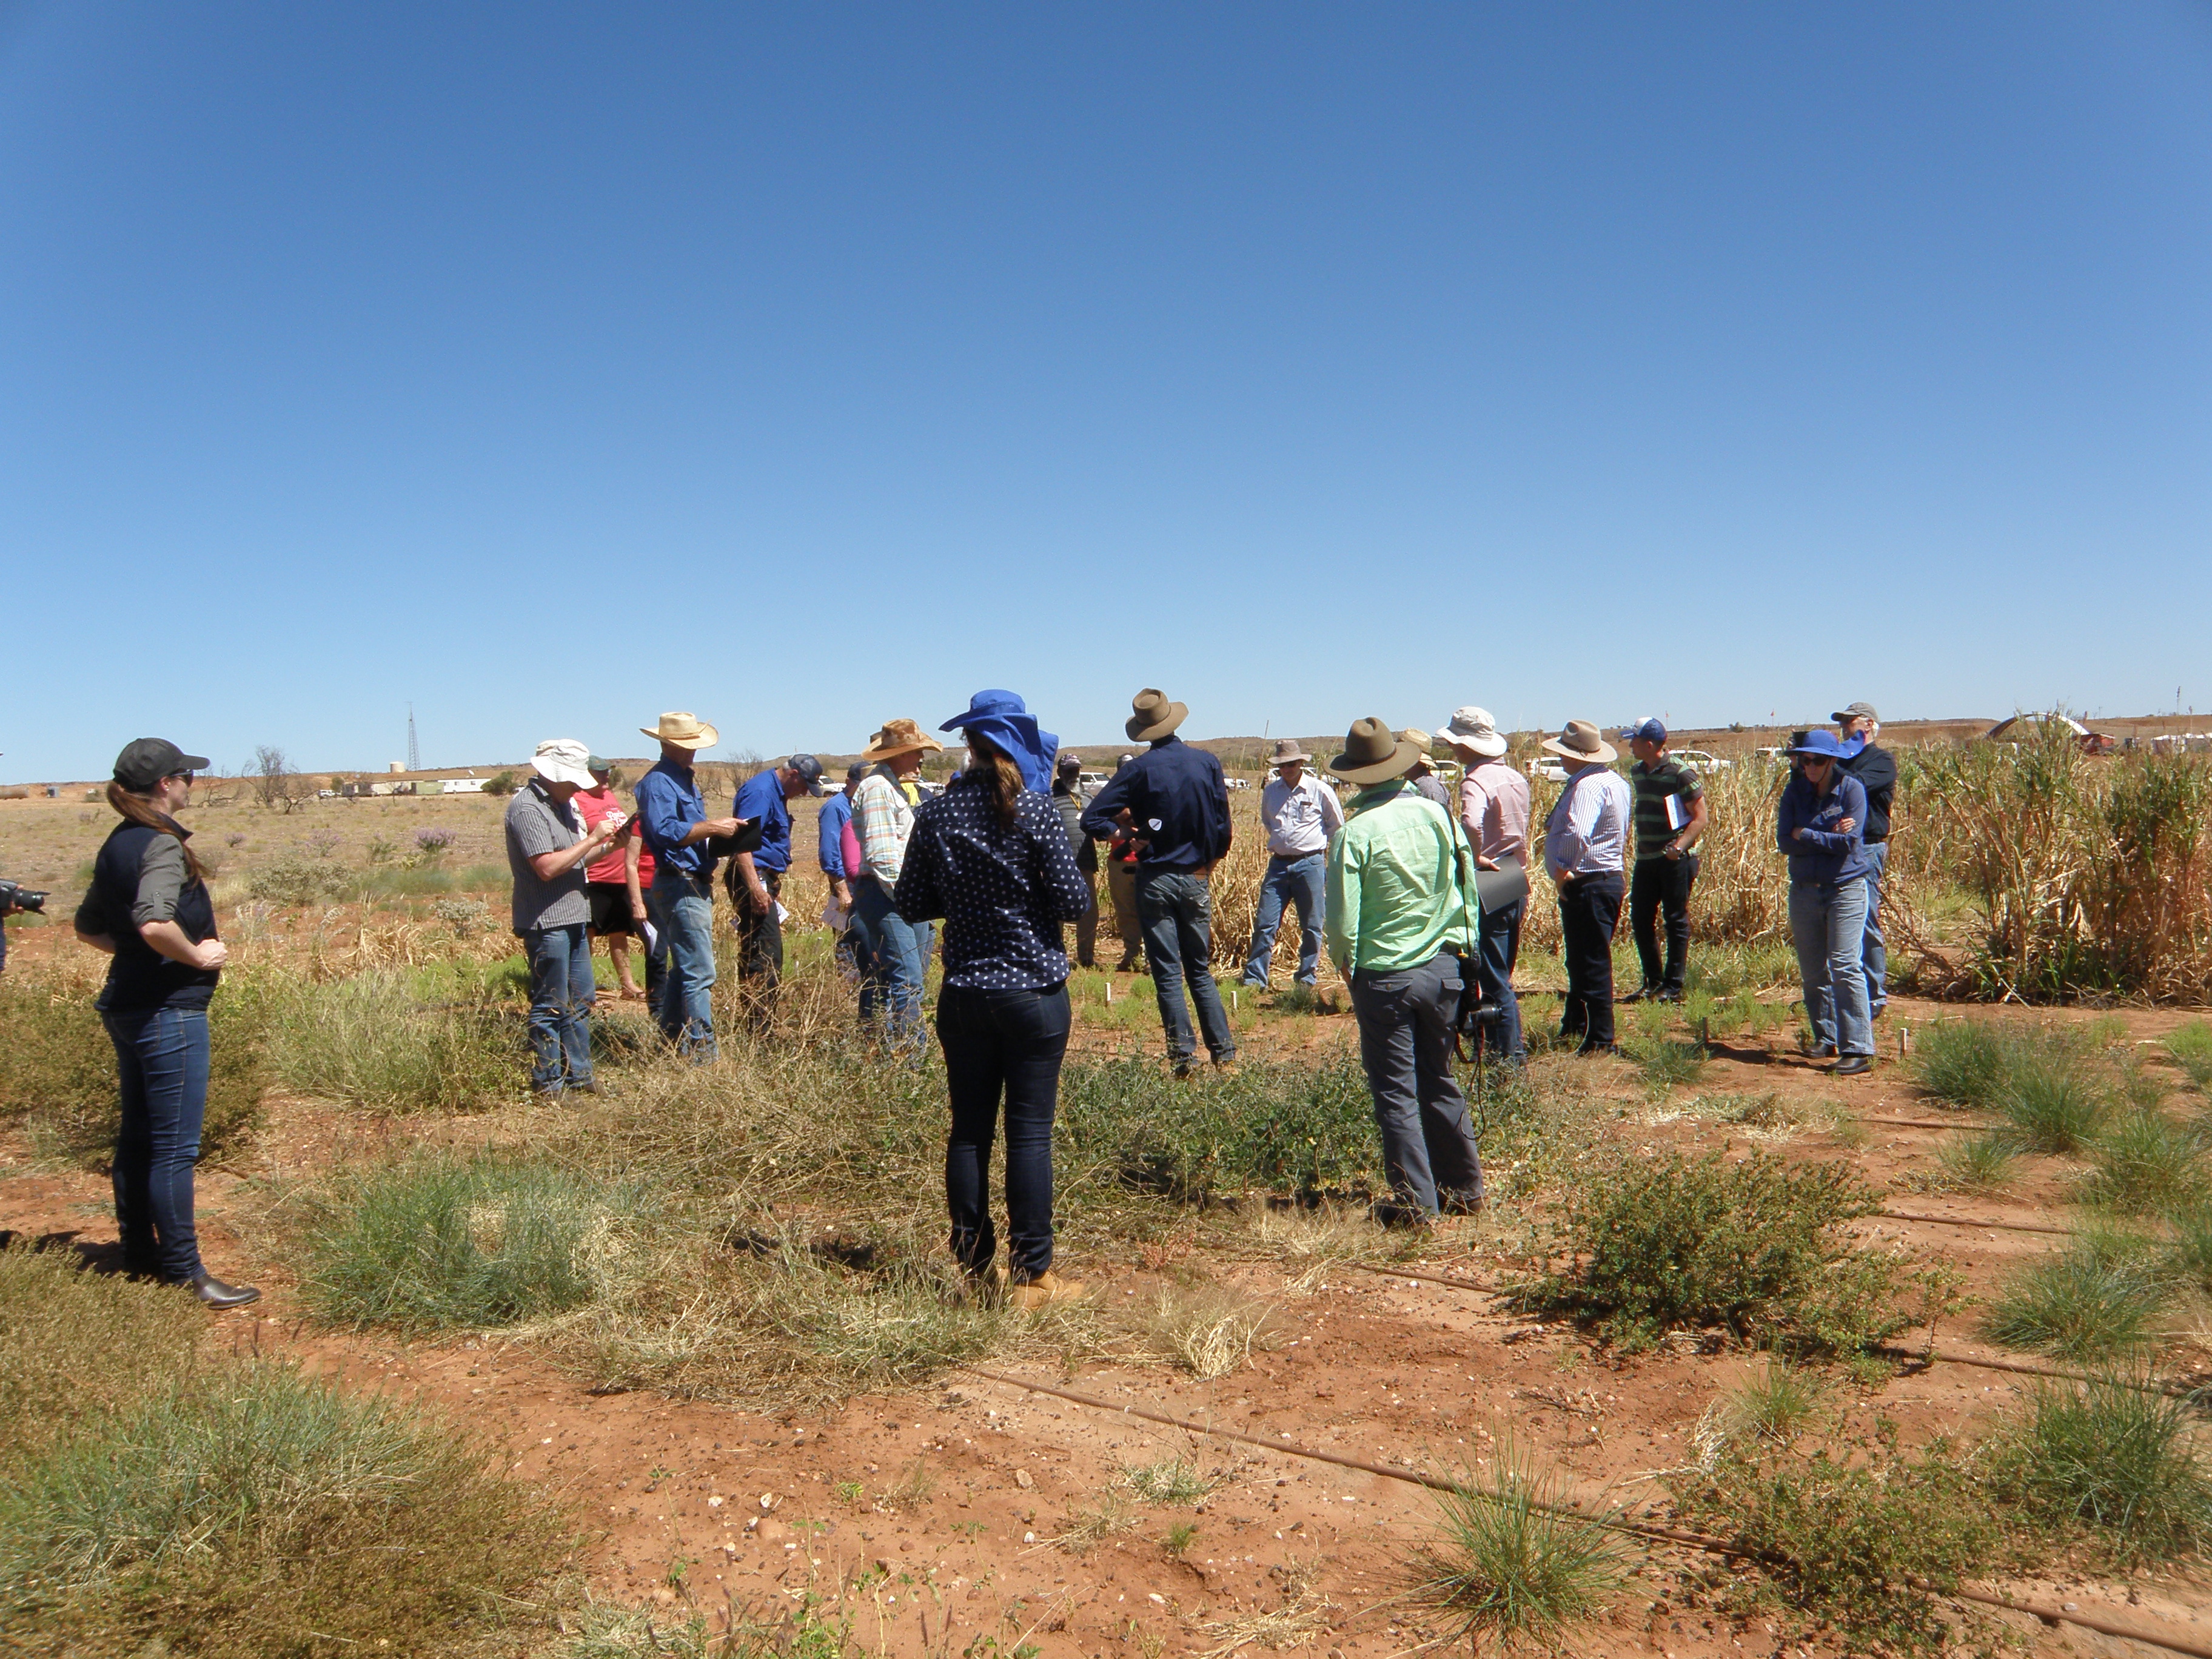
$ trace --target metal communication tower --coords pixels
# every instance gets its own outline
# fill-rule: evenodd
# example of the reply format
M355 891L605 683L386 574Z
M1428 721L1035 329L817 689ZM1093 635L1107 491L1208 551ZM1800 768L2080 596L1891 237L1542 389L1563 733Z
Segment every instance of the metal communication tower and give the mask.
M410 702L408 714L407 765L410 773L421 770L417 738L415 720Z

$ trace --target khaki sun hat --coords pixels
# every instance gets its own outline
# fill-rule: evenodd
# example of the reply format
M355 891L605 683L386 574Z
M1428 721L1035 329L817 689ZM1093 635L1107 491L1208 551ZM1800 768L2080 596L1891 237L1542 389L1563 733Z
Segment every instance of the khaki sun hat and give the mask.
M1354 721L1346 737L1344 751L1330 761L1328 770L1349 782L1360 785L1376 783L1402 775L1425 756L1425 749L1402 738L1379 717L1366 717Z
M1438 734L1439 738L1455 748L1480 757L1495 758L1503 756L1508 749L1508 739L1496 730L1494 719L1488 710L1472 705L1455 710Z
M908 752L939 752L945 746L939 739L921 731L916 720L902 718L888 720L871 738L860 758L865 762L880 761Z
M536 772L548 781L569 784L583 789L592 789L598 784L587 765L590 756L586 745L574 739L549 739L538 745L532 763Z
M719 732L714 726L701 721L689 711L663 712L655 728L639 728L644 734L670 744L695 750L715 745L719 741Z
M1133 714L1124 728L1132 741L1152 742L1171 734L1188 715L1186 704L1169 700L1159 690L1149 688L1141 690L1133 700Z
M1297 740L1286 738L1276 742L1271 759L1270 765L1278 766L1291 763L1313 763L1314 757L1304 749Z
M1594 723L1584 720L1570 720L1557 738L1545 739L1540 746L1545 750L1569 760L1604 764L1617 759L1617 750L1603 739L1599 729Z
M1421 750L1425 758L1431 749L1433 741L1429 733L1419 728L1406 728L1399 733L1401 740L1416 744Z

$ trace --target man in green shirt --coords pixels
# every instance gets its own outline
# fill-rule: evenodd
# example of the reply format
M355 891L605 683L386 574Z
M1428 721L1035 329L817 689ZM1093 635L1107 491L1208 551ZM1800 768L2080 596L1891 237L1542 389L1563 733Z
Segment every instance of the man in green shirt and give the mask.
M1453 1073L1451 1026L1478 952L1480 918L1473 854L1451 814L1420 793L1405 775L1425 753L1376 718L1356 720L1330 770L1359 788L1328 853L1325 939L1331 957L1350 988L1388 1175L1398 1202L1377 1206L1378 1219L1422 1224L1443 1209L1462 1214L1480 1207L1483 1180L1468 1109Z
M1620 1000L1679 1002L1684 994L1689 930L1687 907L1699 866L1695 850L1706 827L1707 808L1700 778L1668 754L1668 732L1660 720L1648 719L1622 732L1636 761L1630 776L1634 793L1634 862L1628 897L1632 927L1639 954L1643 980L1641 989ZM1662 914L1666 929L1666 955L1662 970L1656 923Z

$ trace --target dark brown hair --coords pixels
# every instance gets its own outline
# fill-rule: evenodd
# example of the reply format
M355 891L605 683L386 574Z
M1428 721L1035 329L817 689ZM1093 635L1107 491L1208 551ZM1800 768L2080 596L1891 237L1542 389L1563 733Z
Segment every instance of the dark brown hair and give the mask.
M106 799L112 808L128 821L175 836L181 846L190 880L201 881L204 872L181 831L155 806L150 798L127 791L120 782L112 781L106 786Z
M1020 771L1013 760L976 732L964 730L963 735L974 757L969 770L984 781L1002 826L1011 829L1016 821L1018 805L1025 787Z

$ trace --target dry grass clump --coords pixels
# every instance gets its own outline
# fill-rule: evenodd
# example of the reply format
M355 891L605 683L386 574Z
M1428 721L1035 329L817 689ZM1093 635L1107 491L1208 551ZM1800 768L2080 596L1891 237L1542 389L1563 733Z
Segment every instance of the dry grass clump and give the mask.
M173 1289L88 1272L74 1249L15 1244L0 1250L0 1468L67 1437L82 1425L105 1417L190 1369L207 1321L197 1305Z
M271 1066L281 1083L300 1094L394 1112L462 1110L521 1091L526 1069L522 1022L515 1011L483 996L434 999L422 995L410 975L395 972L368 972L322 982L298 975L271 976Z
M1255 1344L1263 1344L1271 1334L1273 1308L1217 1284L1161 1287L1135 1323L1134 1334L1143 1352L1156 1360L1177 1366L1202 1380L1226 1376L1248 1362Z

